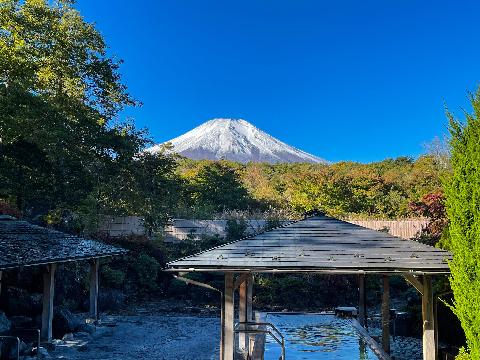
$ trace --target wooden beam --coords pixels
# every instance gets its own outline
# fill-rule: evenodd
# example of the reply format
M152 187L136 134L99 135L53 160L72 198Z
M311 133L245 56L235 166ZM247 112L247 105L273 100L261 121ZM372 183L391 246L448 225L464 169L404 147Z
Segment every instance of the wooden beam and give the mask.
M383 282L382 305L382 346L385 352L388 354L390 353L390 318L389 289L389 275L383 275Z
M234 356L234 278L233 273L225 273L225 287L223 300L224 315L223 324L223 337L222 341L223 349L222 353L223 359L221 360L233 360Z
M223 360L224 358L223 354L224 352L224 333L225 325L224 300L224 295L223 291L219 294L221 294L221 314L220 318L221 322L220 331L220 346L219 350L220 354L220 358L218 359Z
M423 294L423 284L421 280L415 276L410 274L403 274L403 276L407 282L411 285L421 294Z
M253 291L254 279L253 275L250 274L247 283L247 319L248 321L252 321L254 320L253 307Z
M53 306L55 286L55 276L56 264L51 264L47 266L46 270L43 275L43 304L42 313L41 336L42 340L49 342L52 340L52 333L53 311L54 311Z
M366 289L365 285L366 283L364 274L360 274L359 277L359 305L358 320L361 326L366 327L367 327L367 316L366 295Z
M89 314L91 318L97 320L98 318L98 303L99 283L98 279L99 265L99 259L93 259L90 263L90 289L89 310Z
M256 319L254 319L253 304L253 294L254 276L250 273L247 283L247 321L252 322ZM255 336L251 334L247 334L247 349L249 352L249 356L253 351L253 346L252 342L254 342Z
M239 322L248 322L247 311L247 293L248 285L247 280L240 284L239 293ZM238 334L239 344L239 349L246 353L248 349L248 341L247 343L248 338L247 334L241 332Z
M432 283L431 276L423 276L423 283L422 306L423 330L423 360L436 360L436 356L437 352L435 340L435 328L433 298Z

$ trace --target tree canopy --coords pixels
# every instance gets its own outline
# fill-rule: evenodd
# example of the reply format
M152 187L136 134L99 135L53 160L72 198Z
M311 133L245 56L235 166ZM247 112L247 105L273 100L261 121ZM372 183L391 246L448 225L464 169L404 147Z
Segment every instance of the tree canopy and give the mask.
M119 73L120 61L108 55L107 47L102 37L92 24L87 23L73 6L73 1L18 0L0 0L0 197L14 203L28 217L48 214L51 221L58 219L65 210L71 211L81 209L84 213L90 206L90 212L137 213L143 208L149 215L149 224L158 223L151 216L151 209L162 206L161 199L156 204L144 193L159 189L160 177L170 178L173 173L170 157L162 154L155 156L137 156L149 141L146 131L137 129L131 123L119 121L118 113L126 107L137 104L128 93ZM151 177L148 181L144 179L147 171ZM124 183L131 186L120 186Z

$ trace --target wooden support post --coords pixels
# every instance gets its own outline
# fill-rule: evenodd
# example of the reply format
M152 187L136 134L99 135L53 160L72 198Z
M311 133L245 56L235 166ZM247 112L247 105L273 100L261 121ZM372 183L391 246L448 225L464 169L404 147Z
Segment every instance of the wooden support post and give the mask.
M98 318L98 303L99 283L98 279L99 265L99 259L93 259L90 263L90 289L89 314L91 318L97 320Z
M247 314L247 297L248 281L248 277L239 285L239 322L245 322L249 321ZM239 345L240 350L246 352L248 349L248 345L247 341L248 337L245 333L238 333Z
M248 321L252 321L254 320L253 307L253 291L254 279L253 275L249 275L249 277L247 283L247 317Z
M433 299L434 303L434 325L435 345L435 350L437 357L438 355L439 342L438 325L438 297L437 299L434 295Z
M422 308L423 326L423 360L436 360L436 356L437 352L435 340L435 330L434 311L433 298L432 283L431 276L425 275L423 278Z
M382 346L385 352L388 354L390 353L390 315L389 292L389 275L383 275L383 282L382 305Z
M234 356L234 277L232 273L225 273L225 286L223 298L223 312L224 314L222 324L223 329L222 344L222 360L233 360Z
M360 324L364 327L367 327L367 318L366 297L366 289L365 285L366 283L364 274L360 274L359 277L359 305L358 320Z
M221 292L221 302L220 300L221 306L221 314L220 318L221 322L220 331L220 349L219 347L220 353L220 358L218 359L222 360L224 359L223 355L224 351L224 335L225 323L224 304L224 294L225 293Z
M234 283L234 290L235 290L244 282L248 279L249 275L245 273L237 277L237 278Z
M53 307L55 284L55 276L56 264L49 264L47 268L43 275L43 306L42 313L41 336L42 340L48 342L52 340L52 333L53 311L54 311Z

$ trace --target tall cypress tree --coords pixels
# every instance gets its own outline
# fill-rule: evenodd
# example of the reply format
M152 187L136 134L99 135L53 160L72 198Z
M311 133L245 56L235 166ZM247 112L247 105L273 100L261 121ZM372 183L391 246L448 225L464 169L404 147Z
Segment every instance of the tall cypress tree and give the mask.
M445 182L446 208L449 221L449 246L453 253L453 260L450 264L451 274L450 281L454 296L453 310L460 321L465 333L467 341L467 350L462 350L463 358L480 359L480 88L471 99L473 110L472 114L466 114L466 122L460 122L450 115L451 155L452 174Z

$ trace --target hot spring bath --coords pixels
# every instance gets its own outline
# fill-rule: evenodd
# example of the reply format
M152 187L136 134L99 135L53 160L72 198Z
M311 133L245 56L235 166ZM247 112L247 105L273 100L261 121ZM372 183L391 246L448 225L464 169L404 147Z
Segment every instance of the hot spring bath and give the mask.
M330 314L291 314L269 313L266 319L278 328L285 337L286 359L291 360L307 360L311 359L326 360L340 359L357 360L377 360L378 358L363 338L348 319L342 319ZM279 345L267 336L267 340L264 360L278 360L281 353L281 349Z

